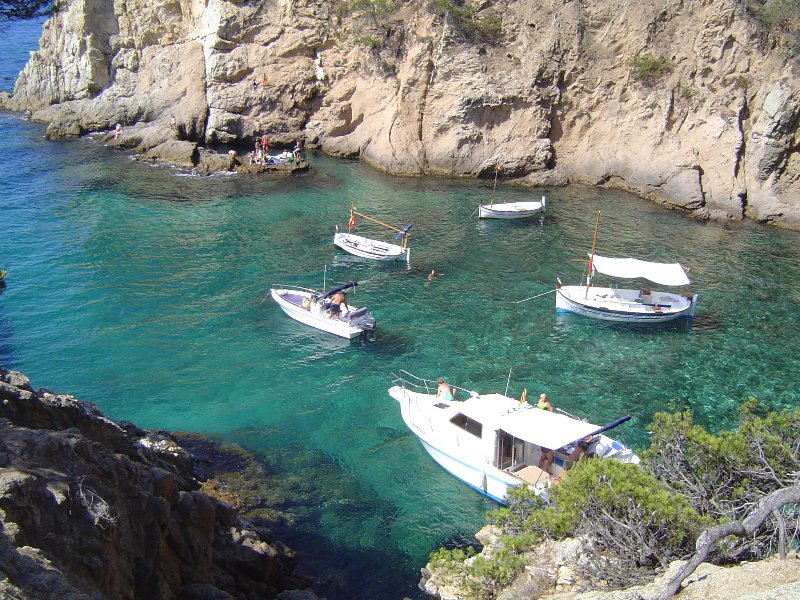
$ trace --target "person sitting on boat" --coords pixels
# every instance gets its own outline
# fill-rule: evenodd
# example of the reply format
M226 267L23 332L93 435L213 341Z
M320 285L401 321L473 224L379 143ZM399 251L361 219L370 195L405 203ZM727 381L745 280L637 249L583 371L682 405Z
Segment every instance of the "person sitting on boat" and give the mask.
M343 291L339 291L332 297L331 302L329 308L329 318L334 319L334 318L339 319L341 315L341 311L342 305L349 310L349 307L346 301L346 295Z
M541 393L538 402L536 406L539 409L548 410L552 413L554 409L547 399L547 393Z
M593 435L589 435L577 442L573 451L568 456L567 460L572 461L576 461L582 456L593 457L594 453L589 451L598 439L598 437Z
M436 396L441 399L445 401L453 401L453 394L451 389L448 383L446 383L444 379L440 377L437 381L438 386Z

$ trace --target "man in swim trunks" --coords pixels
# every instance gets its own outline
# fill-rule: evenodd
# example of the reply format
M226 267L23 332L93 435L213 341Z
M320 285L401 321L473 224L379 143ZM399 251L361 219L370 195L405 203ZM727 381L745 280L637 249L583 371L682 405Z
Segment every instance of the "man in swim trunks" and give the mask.
M332 297L330 306L329 307L329 318L334 319L334 318L339 319L341 315L341 309L342 305L349 309L349 306L347 305L345 292L338 292Z

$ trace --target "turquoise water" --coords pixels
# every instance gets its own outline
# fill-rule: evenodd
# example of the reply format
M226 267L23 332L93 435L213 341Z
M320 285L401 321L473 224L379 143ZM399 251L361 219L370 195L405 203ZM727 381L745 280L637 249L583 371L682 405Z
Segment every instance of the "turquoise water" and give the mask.
M656 411L691 408L701 423L713 429L736 426L736 406L752 395L771 408L798 408L800 234L748 224L701 224L623 193L576 187L549 190L546 223L477 222L472 213L491 192L491 182L394 178L355 162L311 156L312 171L294 177L187 177L172 170L143 165L90 140L44 141L42 128L9 114L0 114L0 266L8 271L7 287L0 295L0 364L25 372L34 383L93 402L112 418L129 420L142 427L195 431L245 445L288 483L276 491L276 503L295 520L277 535L299 551L304 571L324 569L317 590L330 599L418 597L418 571L433 548L470 537L494 506L441 470L406 429L387 390L392 372L403 369L485 392L503 391L511 368L510 393L547 391L553 404L602 424L628 413L633 419L616 431L628 443L641 448L647 443L647 426ZM597 252L684 263L700 296L695 324L647 330L555 314L553 294L519 304L515 301L552 290L556 277L573 284L582 276L578 260L589 250L597 212L602 213ZM321 288L326 264L328 283L355 278L361 283L351 301L371 308L379 327L375 342L339 340L291 321L265 295L275 282ZM345 225L351 200L364 212L399 226L414 222L410 268L377 264L341 254L331 244L335 224ZM32 46L29 26L3 38L0 52ZM529 198L527 190L500 185L496 197L511 201ZM1 75L25 62L25 51L3 65ZM382 235L362 221L357 233ZM433 267L443 275L429 283L426 276Z

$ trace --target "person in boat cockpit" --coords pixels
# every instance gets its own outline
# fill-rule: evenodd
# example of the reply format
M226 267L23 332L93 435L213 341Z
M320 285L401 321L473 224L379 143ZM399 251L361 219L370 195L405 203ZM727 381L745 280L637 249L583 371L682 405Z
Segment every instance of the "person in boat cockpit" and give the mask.
M342 305L349 310L349 307L346 301L346 294L342 291L338 292L332 297L330 306L329 307L329 318L333 319L336 318L336 319L340 318Z

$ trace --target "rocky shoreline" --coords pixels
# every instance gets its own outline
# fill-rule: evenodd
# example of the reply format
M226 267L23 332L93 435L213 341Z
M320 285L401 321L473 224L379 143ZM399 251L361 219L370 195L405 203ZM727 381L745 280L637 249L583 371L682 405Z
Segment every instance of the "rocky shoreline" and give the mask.
M800 61L791 33L761 18L739 1L690 0L667 8L625 0L535 3L512 1L477 3L473 20L465 22L451 2L372 3L372 12L350 3L316 0L267 3L219 0L199 5L176 0L109 2L85 0L65 3L44 25L40 46L18 78L13 94L0 94L0 109L30 112L32 120L47 123L48 137L76 136L125 126L124 146L157 160L208 171L203 149L249 147L255 138L267 132L275 146L291 147L299 138L333 156L356 158L397 175L491 177L497 168L504 179L532 186L563 185L571 181L624 189L699 219L736 220L745 218L800 230L800 153L796 141L800 128ZM474 30L475 23L494 23L494 27Z
M184 139L180 131L176 129L166 129L146 123L139 123L135 125L115 130L89 133L89 137L108 146L131 152L136 160L156 164L165 164L178 168L190 169L193 175L207 175L226 172L250 175L270 173L292 174L307 171L311 168L304 156L297 159L285 149L282 154L287 155L287 159L269 164L251 164L249 153L241 157L237 150L227 149L220 151L206 148L195 142Z
M145 431L129 423L110 421L93 405L44 389L34 390L24 375L0 367L0 597L12 599L51 598L77 599L130 598L204 600L275 598L279 600L316 600L307 583L292 574L297 564L297 553L272 537L267 521L245 521L240 516L236 491L216 481L214 462L246 461L246 457L191 436L184 436L185 443L198 451L205 447L205 459L201 461L167 432Z

